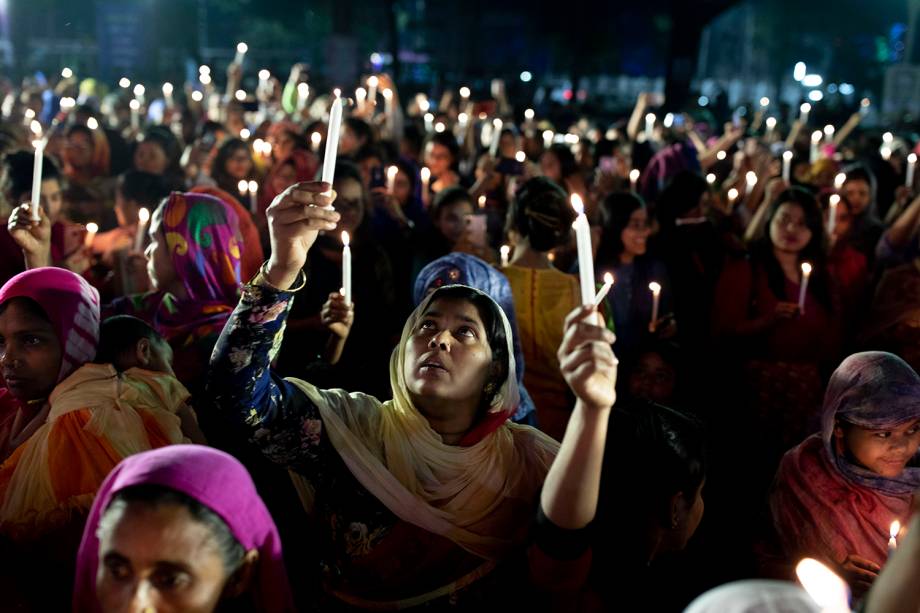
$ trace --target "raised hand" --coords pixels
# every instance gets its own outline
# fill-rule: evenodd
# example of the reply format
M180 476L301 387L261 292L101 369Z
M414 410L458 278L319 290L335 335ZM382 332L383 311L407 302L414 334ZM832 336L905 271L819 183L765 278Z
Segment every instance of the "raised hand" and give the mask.
M354 310L353 305L346 304L344 296L341 293L337 292L329 295L327 302L323 306L321 312L321 320L324 326L336 337L343 340L347 338L354 321Z
M27 268L34 268L51 265L51 223L43 209L39 206L40 221L34 221L31 216L31 204L25 203L13 210L8 220L8 232L22 250L26 261Z
M615 339L615 335L605 328L589 322L596 321L597 313L594 306L581 306L571 312L565 320L565 334L561 345L557 353L562 373L566 381L580 402L588 408L598 410L610 409L614 404L616 399L616 387L618 361L614 354L611 346Z

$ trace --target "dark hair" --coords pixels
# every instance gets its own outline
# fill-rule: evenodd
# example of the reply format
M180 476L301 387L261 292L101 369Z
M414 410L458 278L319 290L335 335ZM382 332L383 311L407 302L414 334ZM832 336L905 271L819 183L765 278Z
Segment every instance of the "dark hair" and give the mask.
M162 149L168 161L168 165L166 170L164 176L174 180L177 179L181 180L183 173L180 162L182 152L180 143L176 137L168 129L161 126L151 126L143 133L142 138L138 140L138 145L143 142L152 142Z
M28 312L35 317L39 318L46 322L53 324L45 311L40 304L31 298L23 296L17 296L0 303L0 315L2 315L8 307L11 304L15 302L20 305Z
M485 328L487 339L492 351L492 361L498 368L489 383L496 384L493 395L499 391L499 384L507 379L510 368L509 361L508 342L503 321L497 303L481 292L467 286L459 285L443 286L435 291L428 304L432 305L435 300L441 299L462 300L472 303L476 308ZM484 397L485 407L490 404L492 397Z
M27 151L16 151L6 155L3 160L5 181L3 187L3 192L11 197L10 206L18 206L23 195L31 191L34 159L34 154ZM43 155L42 176L43 181L60 178L60 173L56 164L50 156Z
M381 147L375 144L370 143L366 143L360 147L353 157L355 163L359 163L368 159L376 159L381 160L382 164L386 159L386 158Z
M444 189L435 196L431 209L431 218L436 221L446 208L460 202L468 202L473 204L472 196L464 188L457 186Z
M125 353L134 351L139 340L146 339L153 344L159 344L166 343L165 339L148 323L136 317L127 315L116 315L105 319L100 325L99 343L95 360L96 363L117 365L120 359Z
M656 205L656 215L663 229L670 229L675 226L675 220L699 205L700 199L709 189L709 185L701 175L688 171L683 171L674 176L658 197Z
M223 141L218 148L213 161L211 176L220 188L231 194L237 194L237 186L235 181L228 173L225 168L227 162L237 151L242 150L246 152L247 156L251 159L249 148L245 142L238 138L228 138Z
M365 121L359 118L350 116L344 119L344 123L350 130L354 132L359 141L363 141L361 144L362 146L374 143L375 141L375 135L372 127Z
M433 133L428 139L428 143L440 145L448 149L452 157L451 169L452 167L455 171L459 163L460 149L457 139L451 132Z
M568 205L566 193L558 184L544 177L535 177L525 182L516 193L509 209L508 218L508 230L512 229L528 239L531 247L538 252L546 252L566 242L570 236L571 225L575 218L574 210Z
M797 187L792 187L780 193L769 206L759 236L751 246L751 256L765 268L769 287L778 300L785 300L785 290L786 278L773 252L774 246L770 237L770 226L779 209L783 204L790 203L803 209L806 225L812 234L811 239L799 254L799 262L807 261L813 265L813 271L809 285L820 303L828 309L832 309L832 303L827 268L826 246L827 240L822 212L814 196L807 190Z
M92 130L84 124L76 123L69 126L66 131L65 134L68 138L77 133L84 135L89 141L91 146L95 147L95 139Z
M103 523L106 515L112 510L132 503L155 507L173 505L184 507L195 521L207 527L216 544L228 576L232 574L242 565L246 552L243 546L232 533L226 523L220 516L197 500L182 492L158 484L140 484L127 487L116 492L99 523Z
M873 172L866 166L860 164L848 167L843 170L846 177L844 185L851 182L860 181L865 183L869 186L870 194L870 204L866 212L874 217L876 210L877 181Z
M606 268L614 268L619 264L619 260L625 248L621 236L623 231L629 224L631 216L635 211L645 209L645 205L642 199L634 193L618 192L612 192L601 202L602 232L596 258L599 267Z
M359 168L352 162L344 158L337 158L334 179L334 183L337 183L343 180L352 180L356 181L361 185L363 191L363 179Z
M577 162L573 153L567 145L560 143L556 143L544 152L544 155L548 153L554 155L560 163L560 174L562 180L576 173L578 170Z
M161 200L169 195L169 190L160 176L137 170L129 170L118 176L117 189L126 200L134 201L141 205L152 209L157 207Z

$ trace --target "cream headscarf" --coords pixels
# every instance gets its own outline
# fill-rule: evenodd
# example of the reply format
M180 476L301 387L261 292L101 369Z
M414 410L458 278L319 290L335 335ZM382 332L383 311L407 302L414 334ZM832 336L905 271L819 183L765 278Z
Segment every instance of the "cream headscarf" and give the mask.
M405 324L399 345L391 357L390 370L393 400L383 403L370 396L338 390L320 390L303 381L291 379L319 409L329 439L357 480L399 518L452 541L466 550L487 560L498 560L525 540L544 479L558 448L558 443L532 427L506 422L471 446L447 446L411 402L404 374L405 353L410 337L433 300L453 285L435 291L417 307ZM472 288L466 288L487 298L504 326L509 366L507 376L488 409L489 415L513 415L519 398L514 365L511 327L502 309L489 296Z

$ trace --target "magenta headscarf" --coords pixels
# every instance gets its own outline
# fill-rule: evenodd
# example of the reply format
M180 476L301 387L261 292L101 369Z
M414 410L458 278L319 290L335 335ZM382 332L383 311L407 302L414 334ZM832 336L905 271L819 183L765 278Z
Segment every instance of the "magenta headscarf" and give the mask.
M256 549L259 555L253 586L253 600L257 610L269 613L294 611L293 600L282 556L281 541L271 515L258 494L247 470L234 457L210 447L195 445L174 445L130 456L117 465L106 478L98 491L85 527L78 554L72 610L82 613L99 610L95 589L99 546L97 531L100 520L115 495L125 488L138 485L157 485L171 489L191 497L218 515L247 552Z
M14 276L0 290L0 305L13 298L30 298L41 307L51 322L62 348L62 360L58 378L58 383L85 363L94 359L99 339L100 301L98 291L79 275L65 269L48 267L29 270Z

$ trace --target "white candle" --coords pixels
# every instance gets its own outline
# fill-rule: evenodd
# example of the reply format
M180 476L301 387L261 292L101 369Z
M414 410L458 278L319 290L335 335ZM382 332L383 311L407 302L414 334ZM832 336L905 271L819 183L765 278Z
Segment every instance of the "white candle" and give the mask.
M173 93L174 89L173 85L169 82L165 82L162 87L162 90L164 97L165 104L167 109L173 108L174 104Z
M135 97L142 106L145 101L145 92L146 90L143 84L138 83L134 86L133 91Z
M804 314L805 302L807 289L810 276L812 272L812 265L807 262L803 262L801 265L802 278L800 286L800 290L798 304L801 315Z
M905 185L910 188L913 188L915 169L918 156L914 153L908 154L907 160L908 164L907 164Z
M33 222L40 222L41 191L42 181L44 151L46 142L42 137L42 131L40 123L36 120L32 120L31 125L31 129L37 138L33 143L35 149L34 156L32 186L31 197L31 218Z
M389 88L385 88L383 91L385 105L384 109L385 117L388 123L392 122L393 118L393 91Z
M848 597L849 591L847 585L841 578L820 562L814 559L806 558L799 562L795 571L799 581L823 613L850 613Z
M387 193L391 195L394 194L395 188L395 183L397 175L399 171L398 166L392 165L387 168Z
M492 140L490 144L490 154L493 158L497 158L500 154L499 148L500 146L501 134L503 127L503 121L499 118L495 118L493 122Z
M880 149L880 154L884 161L889 161L892 153L891 147L884 145Z
M302 113L306 109L310 86L306 83L299 83L297 86L297 104L296 108L298 113Z
M835 127L830 124L826 124L823 130L825 140L829 143L833 141L833 139L835 132Z
M551 147L554 137L553 131L549 130L545 130L542 135L543 139L544 149L548 149Z
M746 174L746 196L750 196L753 190L756 185L758 180L756 172L752 171L748 171Z
M139 129L140 120L139 113L140 107L140 103L137 99L133 99L129 102L129 106L131 114L131 126L135 131Z
M429 200L429 196L431 172L428 167L423 167L420 172L421 182L421 195L423 203L427 205Z
M245 58L245 54L247 53L248 49L248 45L244 42L239 42L236 47L236 53L233 61L237 64L242 64Z
M799 119L802 125L807 125L809 114L811 109L811 105L807 102L800 105L800 117Z
M705 178L706 178L707 184L712 185L716 182L717 178L715 174L713 173L708 173Z
M527 122L532 122L535 116L535 111L531 108L527 108L524 112L524 117Z
M311 148L314 153L318 152L322 139L322 135L318 132L313 132L310 137L311 143Z
M835 229L836 223L837 210L839 205L840 197L838 194L832 194L829 199L828 219L827 226L827 232L830 239L833 240L833 234Z
M790 183L791 177L791 165L793 157L793 152L788 150L783 153L783 164L782 177L784 182Z
M258 189L258 183L254 180L250 180L248 183L248 188L250 204L250 211L254 216L258 210L258 203L257 199Z
M478 206L480 209L484 209L487 203L487 199L486 195L480 195L478 198Z
M355 95L357 110L360 113L364 111L367 97L367 90L361 86L356 89Z
M423 117L425 129L426 133L430 133L433 130L434 116L431 112L426 112Z
M500 248L501 265L502 269L509 266L510 246L506 245L502 245Z
M582 305L593 305L595 293L593 252L591 238L590 226L584 211L584 203L577 193L570 196L571 204L577 215L576 219L573 225L576 235Z
M777 122L776 117L768 117L765 122L766 128L765 140L771 141Z
M342 260L343 272L343 280L342 285L344 298L347 305L352 304L352 255L350 245L350 238L347 231L343 231L341 237L343 248Z
M815 130L811 136L810 160L811 165L818 161L820 157L820 144L824 134L819 130Z
M657 330L658 316L660 303L661 285L656 282L651 282L649 285L649 289L652 293L653 301L651 319L649 325L649 331L653 333Z
M841 172L835 176L834 185L835 189L840 190L843 186L846 181L846 174Z
M84 240L84 246L88 249L92 249L92 248L96 234L98 233L99 227L95 222L91 222L86 225L86 234Z
M331 109L322 171L321 180L326 183L332 184L334 180L335 167L341 127L342 115L342 101L340 97L336 96Z
M367 82L368 86L368 92L367 101L371 106L373 111L376 105L377 93L379 82L379 77L373 75L368 78Z
M730 188L727 193L727 196L729 200L729 205L733 204L739 195L739 191L735 188Z
M465 107L468 102L469 98L470 98L471 92L470 88L466 86L462 86L459 90L460 95L461 99L461 109Z
M656 120L656 115L653 113L647 113L645 117L645 136L647 141L649 141L653 138L654 128Z
M888 558L890 558L895 552L898 546L897 539L901 529L901 525L899 521L895 519L892 523L890 527L890 538L888 542Z
M145 237L148 221L149 223L150 213L148 209L142 206L138 213L139 218L135 237L134 250L139 252L143 250L143 246L145 241Z
M629 178L632 192L637 192L637 182L641 175L641 171L638 169L632 169L629 174Z
M594 304L597 308L601 305L612 287L614 283L614 276L608 272L604 274L604 284L595 296L594 299Z

